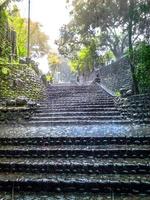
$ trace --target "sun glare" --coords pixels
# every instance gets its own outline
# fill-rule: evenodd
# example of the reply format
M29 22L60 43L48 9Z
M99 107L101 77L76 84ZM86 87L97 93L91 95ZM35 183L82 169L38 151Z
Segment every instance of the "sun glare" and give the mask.
M59 30L62 25L68 22L69 18L69 16L66 8L65 7L65 0L31 0L31 20L35 21L40 22L43 27L43 31L49 36L50 41L50 45L54 46L55 49L54 43L54 40L57 39L57 38L59 34ZM23 0L19 5L21 12L24 17L27 17L27 6L28 8L27 2L29 1Z
M66 24L69 20L69 16L68 12L66 8L65 0L31 0L31 20L38 22L42 25L43 32L45 32L49 37L49 43L51 48L55 50L57 49L57 46L55 44L55 40L58 38L59 34L59 30L63 24ZM28 1L26 0L24 0L20 2L22 3L18 3L19 9L20 7L21 15L26 18L27 18L28 14ZM47 58L45 57L38 59L39 64L39 68L45 73L48 71L49 67L48 68Z

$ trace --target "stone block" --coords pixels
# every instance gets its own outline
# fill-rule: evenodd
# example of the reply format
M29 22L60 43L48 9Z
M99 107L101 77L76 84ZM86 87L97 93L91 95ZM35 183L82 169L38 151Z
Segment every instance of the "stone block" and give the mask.
M24 96L20 97L17 97L16 100L16 106L23 106L27 105L28 101L28 98L24 97Z
M6 100L6 105L7 107L11 107L16 106L16 101L14 100Z

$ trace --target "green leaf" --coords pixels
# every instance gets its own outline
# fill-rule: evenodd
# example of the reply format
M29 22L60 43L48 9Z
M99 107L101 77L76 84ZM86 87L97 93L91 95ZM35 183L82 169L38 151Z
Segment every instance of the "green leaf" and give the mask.
M3 67L2 70L1 70L3 75L9 75L10 70L6 67Z

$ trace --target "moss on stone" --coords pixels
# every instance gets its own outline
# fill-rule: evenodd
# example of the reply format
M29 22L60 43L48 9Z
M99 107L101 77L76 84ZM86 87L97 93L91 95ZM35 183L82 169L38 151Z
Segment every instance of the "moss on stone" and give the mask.
M30 67L26 65L18 64L0 64L0 96L5 98L9 98L13 99L19 96L25 96L31 99L35 100L40 99L43 95L43 90L44 86L36 72ZM2 69L8 69L9 73L7 74L3 74Z

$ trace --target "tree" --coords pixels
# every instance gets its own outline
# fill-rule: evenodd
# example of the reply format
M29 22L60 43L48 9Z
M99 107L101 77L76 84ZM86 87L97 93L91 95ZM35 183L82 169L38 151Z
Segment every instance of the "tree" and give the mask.
M17 6L14 6L12 10L10 11L9 22L10 20L10 25L12 28L16 33L16 37L17 51L18 57L25 57L27 54L27 32L26 23L26 19L22 18L21 17L20 12Z
M133 49L133 57L135 65L135 74L138 81L138 85L141 92L150 91L150 44L144 41L137 43L135 47Z
M18 10L17 6L14 6L12 10L10 12L10 18L11 26L15 31L17 35L17 42L18 56L21 57L19 56L23 57L27 55L27 19L25 19L21 17L19 9ZM48 42L48 36L43 32L42 31L42 26L37 22L35 22L31 21L31 23L30 30L31 28L30 35L30 43L31 57L35 57L37 58L45 55L48 54L50 48Z
M71 3L70 4L72 20L76 27L76 33L80 39L81 38L86 35L97 35L97 30L99 30L100 43L99 43L101 51L106 51L111 50L116 58L117 58L123 55L127 48L129 49L129 56L133 81L133 92L138 94L138 85L135 74L135 68L133 60L133 47L136 42L142 38L146 38L148 42L150 38L150 1L148 0L97 0L99 1L91 0L72 0L67 2Z
M10 56L11 52L11 46L10 31L8 19L8 14L3 8L0 12L0 57L7 59Z
M78 53L74 56L75 57L71 59L70 64L71 67L74 72L78 72L78 75L83 75L85 77L89 75L93 70L96 63L97 58L98 60L98 55L96 53L96 48L95 41L94 39L92 40L91 41L90 45L84 46L86 47L81 48L81 50L77 52Z
M54 76L58 69L58 67L61 62L61 60L58 54L54 52L50 52L48 55L48 61L50 70L53 77L54 77Z
M48 54L48 53L50 49L50 47L48 43L49 38L43 31L42 33L41 27L42 29L42 25L41 25L37 22L35 22L31 21L31 29L30 42L31 40L30 44L30 48L32 57L41 57L47 54Z

